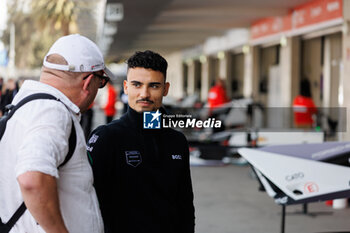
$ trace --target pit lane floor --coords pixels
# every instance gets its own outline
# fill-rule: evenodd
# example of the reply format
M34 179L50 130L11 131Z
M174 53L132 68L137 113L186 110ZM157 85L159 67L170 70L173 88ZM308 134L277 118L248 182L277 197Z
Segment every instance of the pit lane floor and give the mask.
M196 233L277 233L281 232L280 226L281 222L281 207L274 202L265 192L258 191L258 183L252 176L249 166L238 166L231 165L222 167L191 167L192 179L195 197L196 219ZM293 205L286 208L287 213L285 225L285 233L300 233L350 231L350 208L337 210L321 202L308 204L308 213L311 215L295 214L302 211L302 205Z

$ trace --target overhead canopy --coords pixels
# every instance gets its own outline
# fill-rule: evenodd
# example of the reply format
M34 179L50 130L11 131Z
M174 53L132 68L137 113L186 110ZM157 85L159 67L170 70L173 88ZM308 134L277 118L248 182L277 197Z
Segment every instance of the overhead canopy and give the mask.
M108 51L107 55L116 59L125 58L135 51L149 49L155 50L161 53L168 53L185 49L205 42L209 37L222 35L228 30L235 28L247 28L254 22L262 18L285 15L291 8L311 1L309 0L243 0L149 0L121 0L117 1L113 0L107 0L107 4L114 3L123 3L124 15L122 20L117 23L117 32L113 37L113 41Z

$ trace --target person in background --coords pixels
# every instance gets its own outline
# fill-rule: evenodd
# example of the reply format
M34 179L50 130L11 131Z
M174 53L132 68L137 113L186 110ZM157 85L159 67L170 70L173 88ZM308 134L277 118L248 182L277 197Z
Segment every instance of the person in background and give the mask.
M209 108L213 108L218 107L222 105L228 101L227 95L226 94L225 83L223 79L218 78L216 81L215 85L214 85L210 88L208 96L208 100Z
M311 97L311 90L310 83L308 79L305 78L301 80L300 85L300 93L293 101L294 122L294 126L298 128L312 128L314 124L314 122L313 115L317 113L317 110L315 105Z
M1 116L5 111L5 107L11 103L14 97L17 93L19 88L18 85L15 80L10 78L11 79L8 79L6 83L3 87L3 88L0 100L0 108Z
M3 90L4 85L4 81L2 77L0 75L0 118L3 114L2 111L2 107L1 102Z
M4 83L4 81L2 77L0 75L0 97L1 99L2 90Z
M116 109L115 105L117 98L117 93L115 89L111 80L110 80L107 85L107 100L105 106L103 107L104 113L106 117L106 122L107 124L111 122L113 119L116 113Z
M126 113L128 108L128 97L125 93L123 88L121 88L120 94L119 98L123 105L122 114Z
M161 112L165 113L162 104L163 96L167 95L170 83L166 82L167 61L157 53L150 51L137 52L128 59L127 80L124 81L124 91L128 96L129 110L119 119L100 127L93 131L88 142L88 152L94 175L94 183L97 193L105 226L106 233L114 232L133 233L194 233L194 216L193 195L189 161L189 149L187 141L183 134L170 128L150 129L143 129L143 115L150 111L156 111L149 116L159 123Z
M27 96L37 93L46 93L53 96L58 100L46 99L40 99L28 102L18 110L7 124L6 130L0 142L1 159L0 166L0 219L6 224L24 200L27 209L14 226L12 232L16 232L103 233L103 223L96 194L93 185L93 177L86 153L86 144L82 129L79 123L81 113L86 111L93 101L99 89L105 86L112 74L105 66L103 56L97 45L87 38L77 34L62 37L54 43L45 57L39 81L26 80L12 102L15 105ZM76 141L74 153L67 163L59 169L58 168L65 160L69 150L69 137L75 128Z

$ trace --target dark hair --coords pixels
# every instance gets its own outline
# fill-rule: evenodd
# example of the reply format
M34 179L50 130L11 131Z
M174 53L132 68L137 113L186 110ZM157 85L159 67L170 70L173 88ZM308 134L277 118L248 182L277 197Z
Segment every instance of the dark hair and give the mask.
M303 78L300 83L300 95L307 97L311 97L311 88L309 80L305 78Z
M164 80L166 79L166 75L167 67L168 65L166 60L160 55L159 54L149 50L147 50L143 52L139 51L135 52L127 61L128 69L131 68L141 67L143 68L150 69L161 72L164 76Z

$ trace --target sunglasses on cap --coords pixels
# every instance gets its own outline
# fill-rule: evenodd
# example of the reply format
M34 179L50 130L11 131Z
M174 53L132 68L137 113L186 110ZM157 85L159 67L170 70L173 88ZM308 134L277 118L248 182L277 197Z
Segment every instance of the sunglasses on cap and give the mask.
M93 77L98 77L100 81L100 85L99 88L101 88L105 87L105 86L108 82L110 79L109 77L105 75L101 75L96 73L93 73L91 74L95 76ZM83 80L87 79L90 75L89 73L88 75L83 78Z

